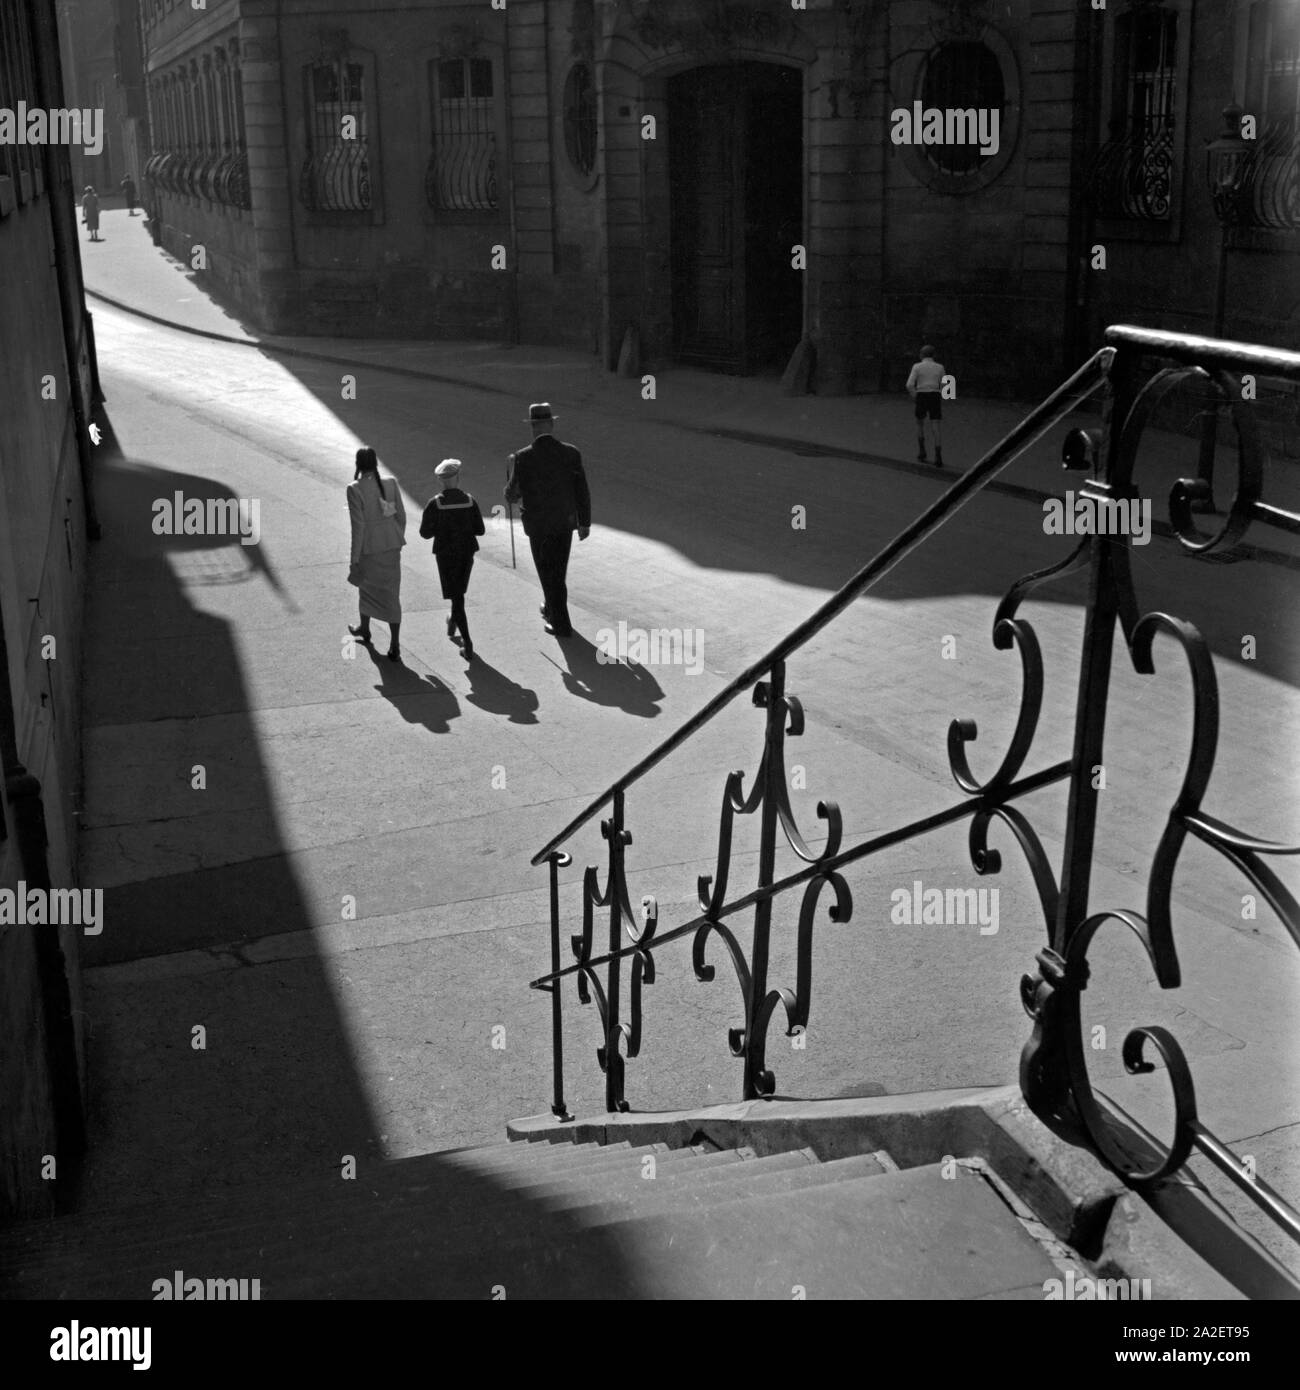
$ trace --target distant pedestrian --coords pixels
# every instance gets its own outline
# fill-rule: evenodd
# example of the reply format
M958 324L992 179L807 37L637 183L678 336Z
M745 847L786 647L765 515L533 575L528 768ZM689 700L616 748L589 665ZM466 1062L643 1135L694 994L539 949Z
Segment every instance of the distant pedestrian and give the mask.
M138 199L137 194L137 188L133 179L128 175L121 180L120 185L130 216L135 217Z
M371 447L357 449L355 480L346 488L352 536L348 582L359 588L359 627L349 627L350 634L369 646L371 642L371 618L385 622L390 628L390 646L386 656L392 661L400 660L400 550L405 544L406 516L397 480L380 478L376 453Z
M424 510L419 533L425 539L432 538L443 598L451 601L451 612L447 622L447 635L454 640L456 631L460 631L463 657L473 660L474 651L468 628L465 600L475 553L479 548L477 537L485 534L485 526L477 501L459 486L461 461L449 458L442 461L434 472L441 482L442 491L430 500Z
M98 197L93 186L87 186L83 192L82 203L83 222L90 232L90 241L96 241L100 239L98 235L99 228L100 206Z
M920 360L913 364L905 387L914 400L918 443L918 461L927 463L925 424L928 419L933 433L935 466L943 467L941 447L941 391L945 373L943 365L934 360L935 349L928 344L920 348Z
M573 635L567 604L567 571L574 528L582 541L590 534L591 504L587 480L578 449L554 438L554 417L549 403L530 404L528 418L535 442L511 456L512 470L505 493L508 502L522 501L521 517L545 598L541 611L548 631L563 639Z

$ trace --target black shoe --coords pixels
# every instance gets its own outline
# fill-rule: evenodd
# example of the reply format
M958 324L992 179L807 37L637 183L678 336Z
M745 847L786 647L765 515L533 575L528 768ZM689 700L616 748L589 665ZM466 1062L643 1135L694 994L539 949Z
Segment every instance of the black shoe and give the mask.
M560 639L567 639L574 637L574 631L571 627L560 629L553 624L549 623L545 625L545 630L550 634L555 636Z
M399 662L401 657L400 647L392 646L386 654L388 659L392 662Z
M474 650L472 642L465 640L462 645L462 656L467 660L473 660L474 656Z
M919 450L917 457L917 461L924 463L929 461L925 450L923 448Z
M369 630L356 627L349 626L348 631L352 636L366 645L372 645L372 637Z
M944 466L941 450L936 450L934 462L937 467L941 468Z

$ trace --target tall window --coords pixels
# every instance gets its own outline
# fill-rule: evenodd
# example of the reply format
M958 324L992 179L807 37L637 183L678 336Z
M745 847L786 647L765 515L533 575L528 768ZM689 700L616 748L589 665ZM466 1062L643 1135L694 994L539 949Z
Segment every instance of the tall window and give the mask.
M426 195L431 206L439 210L462 212L491 212L498 207L495 101L492 60L485 58L453 58L430 63L433 147L426 177Z
M368 125L364 67L359 63L342 59L312 65L303 71L307 102L307 156L302 173L301 196L307 206L320 211L368 211L371 207L371 187L368 151Z
M579 61L571 70L565 82L563 116L566 152L575 169L585 177L591 174L595 165L598 126L595 90L590 65Z
M1101 151L1097 180L1099 212L1104 217L1168 222L1172 217L1177 116L1179 33L1177 12L1170 8L1143 5L1117 16L1114 43L1114 67L1109 140Z

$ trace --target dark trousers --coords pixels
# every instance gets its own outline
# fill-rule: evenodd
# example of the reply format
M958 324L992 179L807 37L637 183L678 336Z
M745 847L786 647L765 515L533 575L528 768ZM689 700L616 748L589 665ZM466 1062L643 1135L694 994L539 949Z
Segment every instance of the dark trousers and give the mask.
M466 643L470 642L470 638L465 607L465 599L474 559L474 552L463 553L449 549L435 553L435 561L438 569L443 598L451 601L451 619L454 630L458 630Z
M567 605L567 588L566 577L572 542L572 530L566 530L529 534L530 546L541 585L550 622L557 635L568 636L572 630Z
M465 597L463 594L451 600L451 622L454 630L459 630L464 642L468 643L471 641L468 627L465 605Z

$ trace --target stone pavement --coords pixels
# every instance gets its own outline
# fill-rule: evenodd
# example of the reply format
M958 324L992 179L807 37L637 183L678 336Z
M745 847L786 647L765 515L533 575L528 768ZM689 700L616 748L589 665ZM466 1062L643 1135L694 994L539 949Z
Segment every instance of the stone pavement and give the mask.
M498 1136L502 1119L537 1110L550 1060L545 1001L522 990L544 956L545 887L526 856L631 758L633 716L670 708L676 722L718 689L726 673L657 668L653 688L593 662L558 674L570 699L552 697L557 662L538 647L535 614L518 590L532 575L484 566L474 585L507 670L464 668L437 629L441 608L428 566L407 577L406 667L338 661L338 492L249 429L199 430L175 402L141 402L109 384L108 412L122 439L101 458L106 538L95 551L88 635L86 873L110 892L113 931L91 946L88 998L95 1028L99 1149L87 1178L90 1198L203 1189L337 1164L340 1151L402 1156ZM1234 1069L1242 1051L1288 1057L1290 963L1261 980L1249 938L1211 930L1208 911L1187 934L1188 975L1200 983L1188 1025L1232 1111L1224 1137L1260 1136L1261 1171L1295 1195L1293 1102L1241 1089ZM910 462L912 424L906 400L787 400L768 382L664 372L646 421L795 441L791 453L829 452L895 471L907 495L934 474ZM640 407L640 388L573 354L481 344L375 344L299 339L278 347L535 397L619 419ZM930 1002L871 1022L888 1033L865 1063L854 1053L835 1085L899 1090L907 1047L935 1027L991 1027L962 946L948 939L914 951L892 945L891 985L923 976ZM706 872L720 767L751 767L753 726L738 721L706 737L661 804L642 809L637 832L643 867ZM122 213L108 214L105 242L83 252L89 286L169 320L237 339L231 325ZM651 1097L735 1098L735 1065L717 1050L734 1002L685 984L682 962L657 988L655 1036L681 1046ZM149 497L218 486L236 496L260 495L280 519L274 543L249 550L151 536L139 523ZM824 760L889 799L926 791L884 735L902 676L871 685L870 720L832 736ZM880 941L834 927L838 970L819 968L819 1018L854 1021L863 1007L854 981L880 978ZM255 349L215 344L233 366L215 387L196 380L192 398L248 400L275 371ZM970 440L992 443L1020 416L1014 407L960 402ZM574 1103L592 1107L591 1022L567 1001L567 1047L587 1082ZM828 653L860 682L857 658L881 633L849 619ZM1039 496L1059 431L1008 473ZM938 1084L1004 1083L1011 1076L956 1056ZM1147 980L1136 953L1120 1019L1165 1022L1143 1011ZM1033 953L1007 932L997 972L1012 984ZM989 1056L1012 1057L1025 1028L1014 1004ZM322 411L314 447L336 452L348 431ZM1033 905L1006 884L1004 916L1031 924ZM809 602L802 591L768 616L769 636ZM185 370L170 333L156 347L162 371ZM220 772L197 801L188 776L198 762ZM703 582L741 594L751 579L710 572ZM1138 771L1165 775L1177 762L1158 748ZM486 769L509 766L509 794L488 790ZM956 835L925 861L927 871L961 849ZM806 1074L792 1053L780 1065L796 1088ZM492 1049L490 1032L508 1020L509 1048ZM1098 876L1119 892L1132 866ZM189 1036L200 1023L212 1041L199 1053ZM357 897L355 917L339 914L341 897Z
M643 419L677 424L694 432L789 445L795 456L812 457L827 453L933 472L933 466L918 464L911 405L905 394L844 397L783 397L774 378L743 378L681 368L657 373L655 400L643 401L641 380L621 379L605 370L592 355L547 346L455 341L419 342L264 336L211 293L197 274L151 243L143 219L110 208L102 219L103 242L83 245L84 280L91 296L197 333L271 348L280 353L334 362L355 369L371 366L437 381L456 382L519 398L550 399L570 415L579 408L638 413ZM955 476L1004 437L1036 402L991 401L959 396L945 406L945 472ZM1084 475L1055 471L1061 438L1071 426L1097 427L1099 416L1085 410L1069 418L1002 472L998 483L1034 500L1061 495ZM1196 440L1162 431L1147 431L1138 478L1143 494L1153 497L1157 522L1165 516L1164 501L1175 478L1195 474ZM1300 468L1279 462L1268 476L1268 495L1275 505L1300 509ZM1221 443L1216 460L1217 476L1231 480L1235 452ZM1269 538L1258 543L1296 555L1296 546Z

